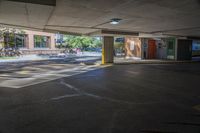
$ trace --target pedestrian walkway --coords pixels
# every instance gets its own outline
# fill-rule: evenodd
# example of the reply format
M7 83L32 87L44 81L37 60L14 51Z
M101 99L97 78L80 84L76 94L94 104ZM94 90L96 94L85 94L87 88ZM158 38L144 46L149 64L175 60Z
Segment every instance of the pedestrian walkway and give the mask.
M33 61L46 60L50 58L35 55L22 55L24 56L17 57L13 57L2 59L0 59L0 63L4 63L17 62Z
M127 59L123 57L115 57L114 62L116 64L173 64L184 63L188 63L199 62L200 60L184 61L168 60L151 59L145 59L133 58Z
M86 57L95 58L101 57L101 53L97 52L83 52L80 54L66 54L62 53L54 55L25 55L18 57L14 57L0 58L0 63L4 63L17 62L21 62L34 61L49 60L64 59L82 58ZM90 60L89 58L88 60Z

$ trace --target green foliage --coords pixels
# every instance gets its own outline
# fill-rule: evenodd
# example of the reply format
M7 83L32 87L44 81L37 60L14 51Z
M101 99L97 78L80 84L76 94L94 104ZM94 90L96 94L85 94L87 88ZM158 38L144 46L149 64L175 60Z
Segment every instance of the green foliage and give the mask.
M125 48L123 47L125 46L123 42L115 42L114 45L115 52L119 53L123 53Z
M102 43L101 43L100 39L94 37L82 36L65 35L64 36L63 41L65 42L62 45L69 48L80 48L84 49L89 48L94 48L101 47Z
M114 45L115 48L123 48L124 47L124 43L120 42L115 42Z
M97 38L93 38L94 47L100 48L101 46L102 48L102 42L100 37L95 37Z

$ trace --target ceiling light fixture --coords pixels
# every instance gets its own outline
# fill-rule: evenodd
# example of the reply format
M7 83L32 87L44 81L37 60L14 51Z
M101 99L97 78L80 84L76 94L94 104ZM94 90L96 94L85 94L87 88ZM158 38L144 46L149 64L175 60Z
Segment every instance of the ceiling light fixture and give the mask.
M117 18L113 18L112 20L111 18L110 24L117 25L115 24L119 24L119 23L122 19Z

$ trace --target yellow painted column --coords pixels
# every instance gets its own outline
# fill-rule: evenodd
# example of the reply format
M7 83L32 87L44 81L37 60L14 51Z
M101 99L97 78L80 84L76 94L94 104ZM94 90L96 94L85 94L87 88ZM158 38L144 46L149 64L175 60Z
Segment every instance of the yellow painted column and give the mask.
M114 37L110 36L104 36L103 38L102 53L102 64L113 63L114 59L113 55L114 45Z

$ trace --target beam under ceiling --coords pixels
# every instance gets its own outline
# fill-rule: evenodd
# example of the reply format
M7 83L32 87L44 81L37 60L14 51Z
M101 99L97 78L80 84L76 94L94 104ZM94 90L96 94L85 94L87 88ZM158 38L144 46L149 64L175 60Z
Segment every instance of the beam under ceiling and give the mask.
M138 37L139 36L139 32L132 32L128 31L114 30L107 29L104 29L100 30L87 34L89 36L131 36Z
M61 31L57 30L49 29L42 29L33 27L29 27L20 25L16 25L10 24L0 23L0 26L10 27L14 28L18 28L23 30L24 29L38 31L40 31L52 33L57 33L60 32L58 33L63 34L78 35L82 35L82 34L74 32Z
M45 5L52 6L56 6L56 0L6 0L9 1L17 2L28 3L36 4Z

